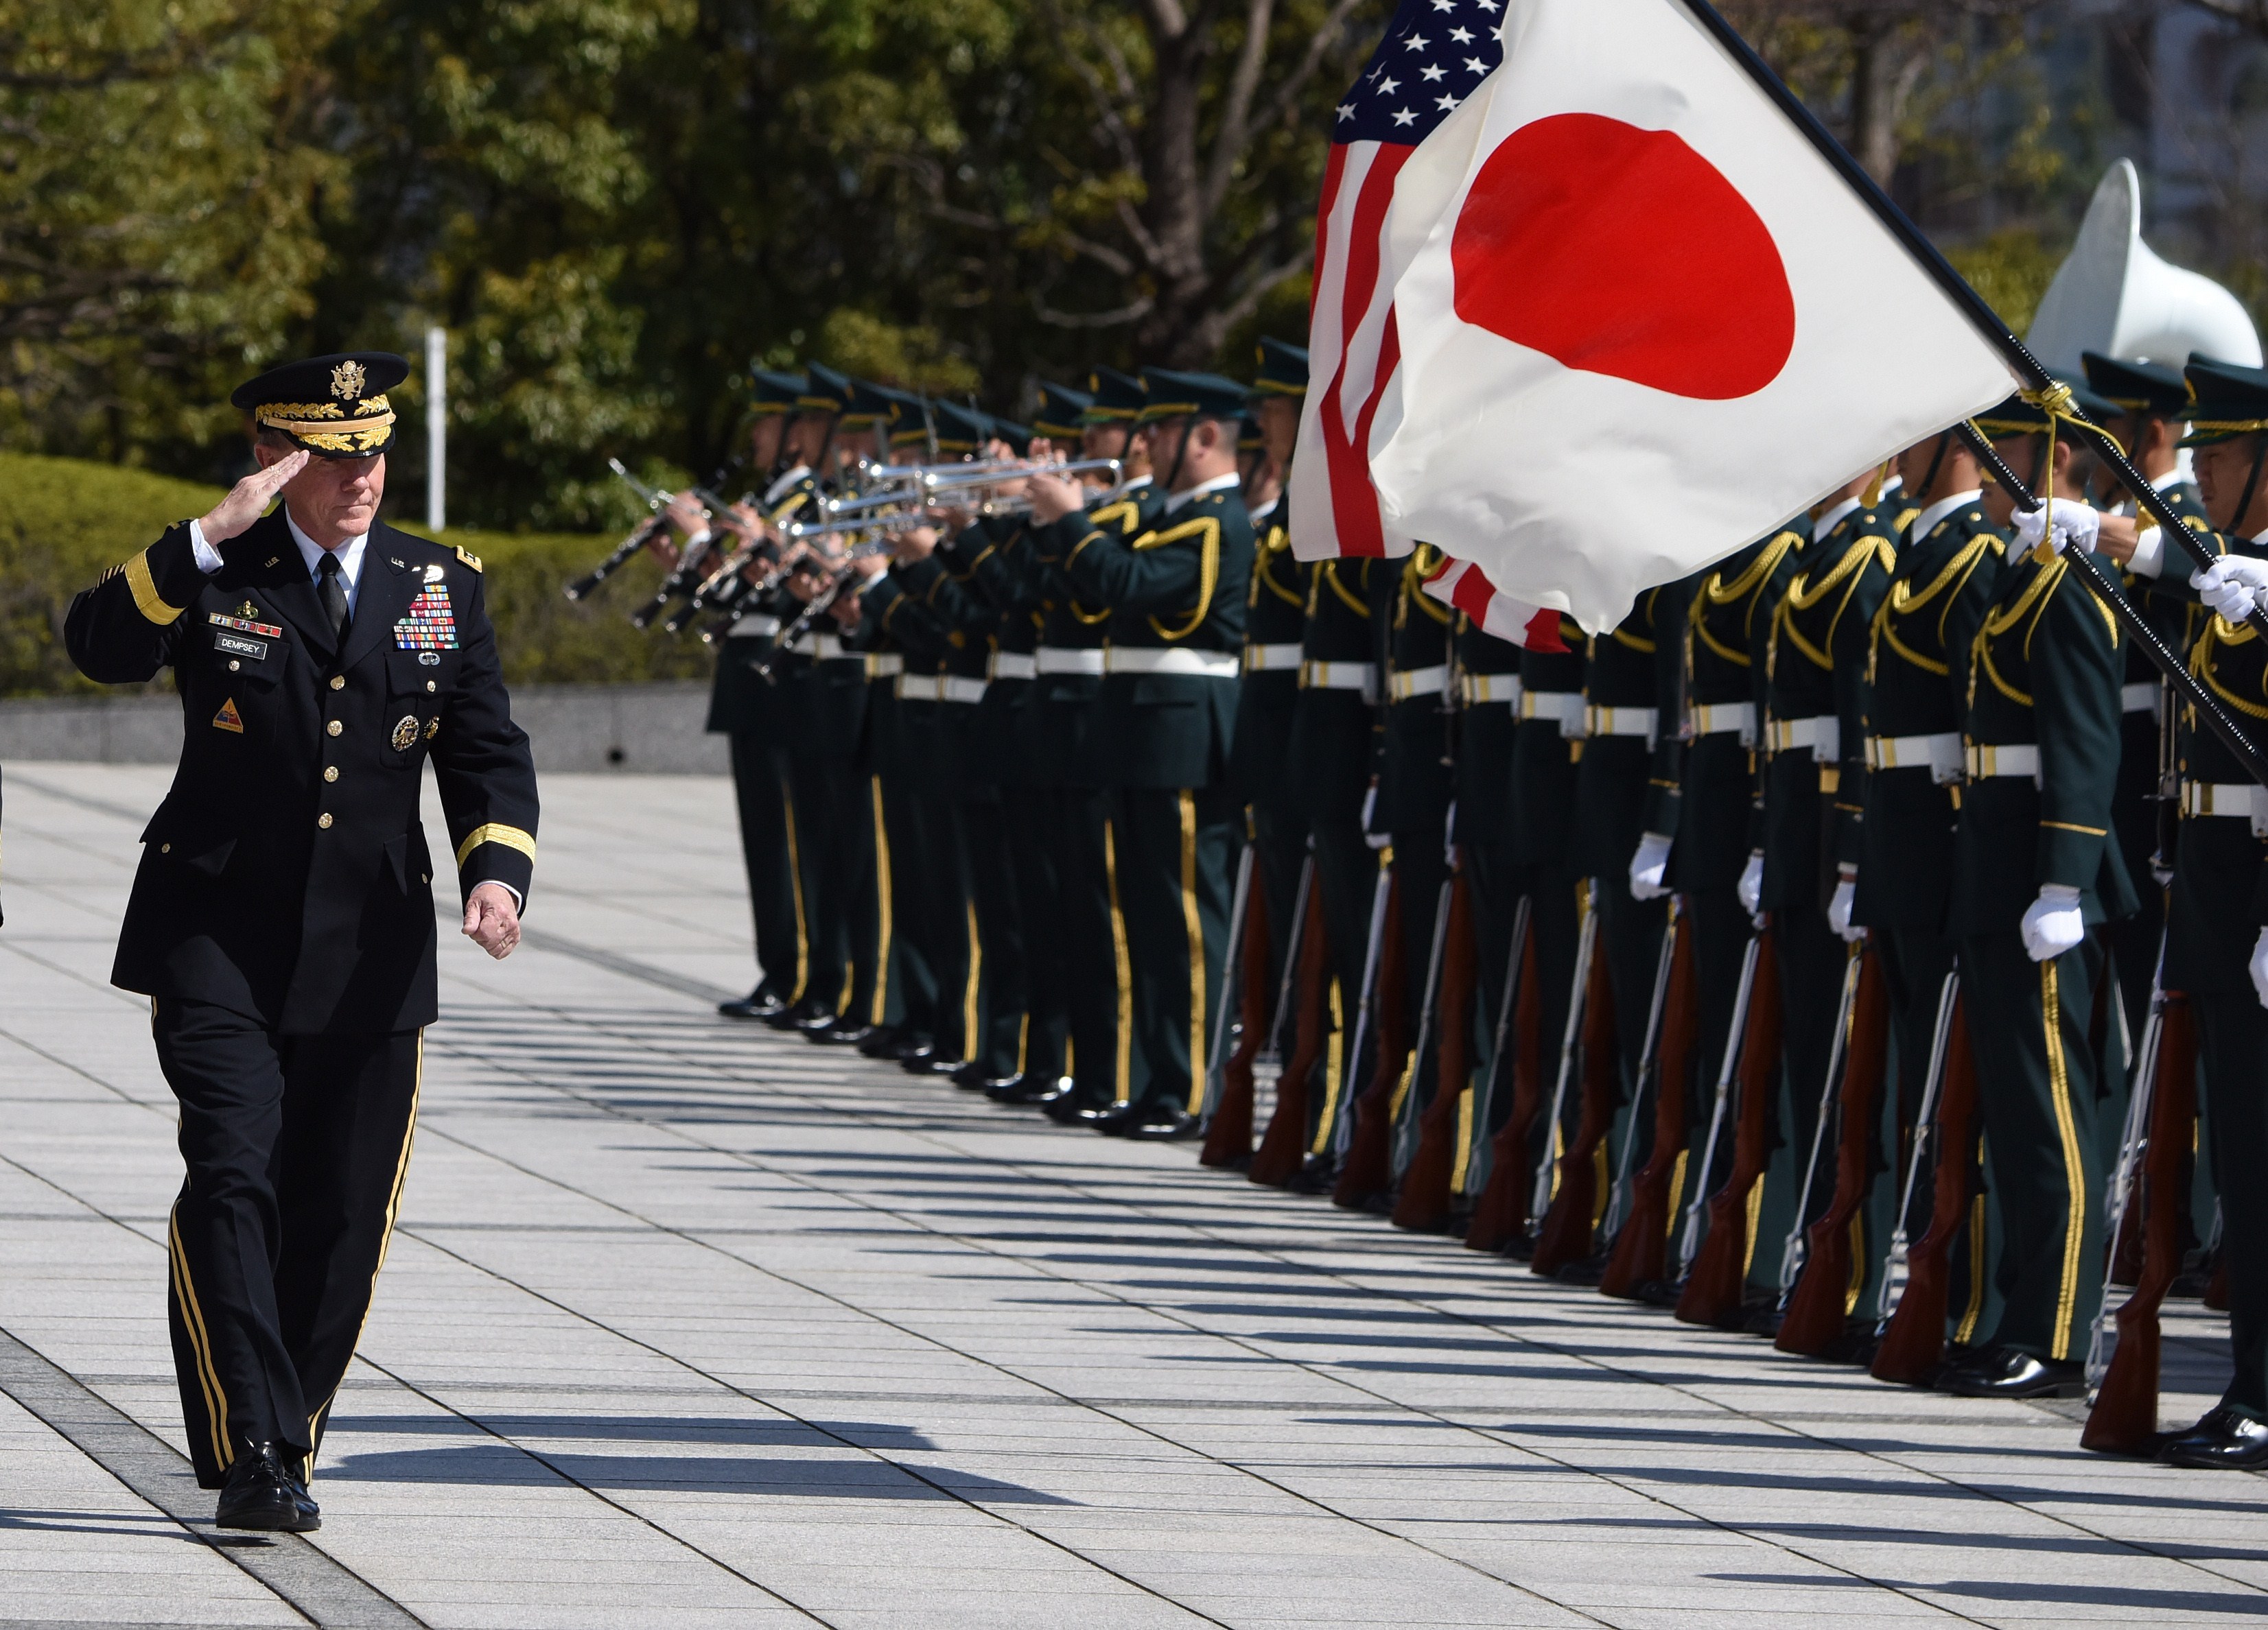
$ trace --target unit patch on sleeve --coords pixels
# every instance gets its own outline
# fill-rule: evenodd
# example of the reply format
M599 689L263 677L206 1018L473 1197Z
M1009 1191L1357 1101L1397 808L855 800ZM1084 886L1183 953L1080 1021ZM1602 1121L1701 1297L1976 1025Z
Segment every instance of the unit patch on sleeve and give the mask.
M394 628L397 648L407 650L456 650L460 646L446 583L429 583L423 587Z

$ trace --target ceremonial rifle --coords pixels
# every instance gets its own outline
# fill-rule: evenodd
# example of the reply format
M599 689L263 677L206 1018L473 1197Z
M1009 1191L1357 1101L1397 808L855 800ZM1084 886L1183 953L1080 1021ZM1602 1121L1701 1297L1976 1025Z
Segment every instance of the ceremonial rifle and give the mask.
M1876 1379L1925 1387L1934 1383L1945 1352L1953 1245L1964 1225L1975 1222L1970 1206L1975 1192L1977 1101L1977 1075L1967 1028L1966 1002L1952 976L1948 977L1955 994L1941 1056L1942 1085L1936 1090L1937 1112L1933 1138L1935 1171L1930 1224L1909 1252L1906 1283L1888 1321L1869 1369Z
M1509 1248L1520 1255L1521 1244L1532 1243L1550 1199L1553 1170L1559 1152L1559 1129L1583 1035L1583 1020L1593 982L1593 965L1597 953L1599 913L1597 880L1589 880L1582 893L1580 921L1569 1005L1563 1032L1563 1045L1547 1118L1541 1132L1541 1152L1535 1158L1525 1200L1521 1238Z
M1674 893L1668 899L1653 980L1627 1127L1599 1230L1602 1237L1610 1242L1617 1237L1631 1199L1630 1190L1639 1139L1638 1130L1659 1078L1659 1060L1670 987L1674 978L1681 899Z
M1673 901L1670 927L1675 949L1653 1077L1656 1105L1648 1157L1631 1185L1628 1215L1616 1231L1599 1288L1603 1295L1637 1298L1644 1287L1667 1282L1668 1237L1675 1221L1678 1182L1687 1160L1687 1098L1699 1018L1697 972L1690 915Z
M1362 1093L1346 1105L1342 1123L1342 1157L1332 1194L1333 1203L1346 1208L1366 1208L1390 1182L1391 1106L1408 1054L1405 952L1400 922L1402 888L1399 866L1392 866L1384 931L1377 966L1373 1015L1376 1038L1373 1071Z
M1859 987L1854 997L1838 1110L1839 1126L1835 1189L1828 1207L1808 1229L1802 1275L1791 1293L1775 1344L1781 1350L1809 1356L1830 1356L1845 1339L1861 1275L1854 1272L1853 1229L1873 1188L1874 1171L1872 1158L1886 1071L1889 1038L1889 999L1881 958L1870 936L1863 943Z
M1746 944L1731 1017L1714 1089L1711 1118L1701 1151L1699 1170L1690 1187L1675 1279L1681 1286L1689 1276L1698 1250L1716 1164L1716 1156L1732 1098L1763 946L1763 931L1760 926L1753 929Z
M1359 1071L1373 1021L1379 965L1384 948L1395 879L1389 849L1378 851L1378 863L1366 930L1365 954L1353 1029L1345 1054L1347 1076L1329 1132L1333 1162L1344 1160L1350 1141L1352 1125L1351 1101L1360 1091L1354 1073Z
M1957 976L1949 973L1942 982L1921 1100L1918 1108L1904 1180L1898 1197L1877 1301L1876 1340L1878 1343L1897 1307L1906 1285L1909 1268L1909 1226L1934 1120L1937 1100L1943 1078L1948 1039L1957 990Z
M1609 959L1602 941L1594 947L1586 1001L1580 1072L1581 1086L1578 1125L1558 1163L1558 1180L1536 1232L1530 1271L1547 1277L1569 1276L1590 1257L1603 1146L1612 1129L1618 1084L1619 1065Z
M1732 1168L1723 1186L1707 1200L1708 1233L1696 1255L1675 1307L1675 1316L1684 1322L1734 1328L1741 1322L1749 1235L1748 1210L1750 1191L1762 1180L1769 1160L1772 1099L1778 1090L1781 1061L1782 1004L1774 935L1769 921L1757 935L1758 951L1743 1035L1740 1038L1739 1105Z
M1390 1146L1390 1180L1396 1180L1408 1164L1403 1150L1411 1147L1418 1087L1425 1074L1425 1057L1435 1032L1435 1010L1441 982L1450 923L1450 906L1454 894L1457 874L1453 839L1447 846L1443 878L1436 892L1435 908L1431 918L1426 972L1422 988L1416 1040L1410 1055L1407 1087L1396 1086L1399 1096Z
M1461 1137L1471 1107L1470 1045L1476 957L1469 877L1461 864L1454 866L1447 908L1438 1002L1438 1047L1433 1098L1418 1119L1416 1148L1403 1175L1391 1220L1395 1226L1416 1231L1441 1232L1450 1228L1453 1210L1452 1186ZM1422 1064L1424 1044L1422 1038L1418 1057Z
M1541 1011L1538 937L1533 930L1532 899L1523 895L1517 907L1490 1066L1477 1120L1485 1141L1489 1166L1468 1222L1464 1241L1469 1249L1501 1252L1517 1236L1524 1218L1528 1140L1541 1100ZM1500 1076L1509 1059L1513 1093L1503 1126L1491 1136L1486 1134Z
M1849 943L1828 1064L1815 1112L1815 1123L1790 1227L1784 1240L1778 1271L1777 1313L1784 1314L1805 1261L1807 1229L1812 1196L1845 1057L1863 956L1862 941Z
M1278 1001L1278 1043L1283 1013L1290 1007L1298 1012L1294 1046L1279 1071L1274 1111L1246 1173L1250 1181L1270 1186L1284 1186L1300 1172L1307 1149L1308 1083L1336 1032L1327 1022L1329 970L1328 927L1318 899L1321 885L1311 864L1303 867L1301 898L1295 914L1296 956L1287 956L1287 978L1292 961L1297 960L1296 1002Z
M1255 1085L1253 1064L1266 1030L1265 991L1268 981L1269 932L1263 891L1254 889L1256 845L1248 839L1241 848L1233 899L1229 938L1223 959L1223 970L1236 970L1241 977L1224 977L1205 1070L1204 1138L1199 1155L1200 1164L1212 1167L1241 1165L1250 1158ZM1241 1033L1233 1052L1224 1058L1233 1001L1241 989Z

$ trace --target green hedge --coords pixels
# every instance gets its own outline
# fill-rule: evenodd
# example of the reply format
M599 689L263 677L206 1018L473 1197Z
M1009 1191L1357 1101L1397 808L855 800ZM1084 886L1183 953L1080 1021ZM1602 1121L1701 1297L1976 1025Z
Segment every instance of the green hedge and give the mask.
M107 569L148 546L169 524L210 509L219 489L105 464L0 452L0 696L49 695L103 691L77 674L63 649L60 629L71 598ZM451 529L445 537L483 559L488 600L508 682L619 682L706 677L711 653L696 638L643 634L630 626L627 613L651 595L659 578L655 562L644 558L625 569L588 602L569 603L561 587L602 559L614 540L579 534L510 534Z

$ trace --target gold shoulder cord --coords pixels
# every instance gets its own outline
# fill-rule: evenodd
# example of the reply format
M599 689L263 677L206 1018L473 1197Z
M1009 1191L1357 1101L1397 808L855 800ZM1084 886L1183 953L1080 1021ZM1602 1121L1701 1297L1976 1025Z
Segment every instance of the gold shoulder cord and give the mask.
M1748 653L1722 642L1708 628L1706 607L1729 605L1753 595L1800 540L1793 532L1782 532L1771 540L1752 562L1730 584L1724 583L1720 573L1712 574L1693 602L1690 614L1693 628L1703 642L1719 657L1743 668L1752 665ZM1752 597L1742 626L1747 633L1755 607Z
M1341 580L1338 569L1342 562L1336 558L1322 562L1322 575L1326 576L1335 595L1354 615L1366 620L1370 613L1366 599L1350 591Z
M2205 620L2205 627L2191 650L2189 665L2192 676L2219 698L2250 717L2268 718L2268 701L2247 701L2220 683L2217 674L2217 651L2221 646L2235 647L2251 642L2258 636L2250 625L2234 625L2215 614ZM2262 679L2263 699L2268 699L2268 666L2264 666Z
M1148 532L1132 541L1131 547L1139 552L1161 547L1192 538L1198 539L1201 553L1197 604L1186 626L1171 629L1155 614L1147 620L1160 637L1171 641L1188 637L1204 624L1218 580L1220 547L1220 525L1217 515L1200 516L1160 532Z

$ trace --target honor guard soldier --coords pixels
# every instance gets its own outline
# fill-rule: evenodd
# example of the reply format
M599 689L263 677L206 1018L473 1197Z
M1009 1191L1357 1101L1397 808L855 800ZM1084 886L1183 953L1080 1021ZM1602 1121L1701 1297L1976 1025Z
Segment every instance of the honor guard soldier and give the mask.
M1125 477L1114 491L1099 474L1075 482L1039 477L1028 484L1034 521L1020 547L1036 578L1042 621L1025 753L1053 860L1071 1044L1071 1089L1043 1102L1043 1112L1060 1123L1097 1122L1136 1102L1146 1093L1146 1065L1136 1036L1134 976L1122 907L1121 855L1106 779L1107 752L1098 721L1111 608L1081 591L1063 569L1071 549L1098 526L1130 538L1145 533L1161 503L1138 430L1146 393L1139 378L1100 366L1088 373L1089 403L1082 415L1081 458L1121 460Z
M2234 754L2185 708L2179 746L2182 811L2163 983L2191 996L2200 1024L2205 1109L2222 1214L2233 1375L2220 1402L2193 1427L2162 1442L2159 1457L2180 1466L2253 1469L2268 1465L2268 1193L2257 1178L2268 1158L2268 799ZM2191 577L2208 612L2191 653L2189 669L2257 743L2268 737L2268 646L2249 623L2268 584L2268 371L2193 356L2184 371L2190 398L2188 437L2206 523L2220 557L2210 572ZM2188 562L2165 538L2103 517L2100 530L2139 576L2180 580Z
M718 1004L726 1017L770 1019L802 1001L808 962L801 888L792 870L797 848L785 766L784 733L774 687L756 669L773 651L781 620L770 606L751 608L733 620L718 646L706 731L726 735L744 860L749 884L759 981L748 996ZM774 524L792 521L805 502L799 473L783 469L787 425L805 386L802 376L751 366L750 469L764 473L769 484L758 505Z
M2070 562L2045 547L2010 553L1963 663L1965 776L1956 840L1952 913L1977 1072L1987 1168L2000 1230L1995 1278L2002 1306L1977 1350L1952 1367L1940 1384L1961 1396L2073 1396L2084 1388L2084 1346L2101 1290L2099 1063L2089 1035L2096 983L2106 973L2102 939L2088 930L2132 911L2134 900L2110 822L2118 766L2123 659L2114 617L2073 576ZM2052 503L2080 501L2070 444L2052 437L2047 415L2016 397L1977 421L2004 459ZM1981 503L1963 511L1965 525L1982 530L1986 515Z
M1146 1093L1096 1123L1102 1132L1181 1138L1196 1135L1211 998L1222 977L1236 810L1228 767L1254 541L1238 488L1235 442L1245 389L1219 376L1145 369L1142 433L1166 496L1143 532L1130 536L1099 525L1069 549L1061 569L1082 599L1111 611L1098 731L1113 798L1117 888L1133 974L1137 1032L1150 1077Z
M309 1471L368 1309L405 1172L421 1077L423 1029L438 1017L433 863L418 815L423 766L433 764L470 936L498 958L516 944L535 849L537 793L527 738L512 720L475 556L395 531L377 518L396 419L385 393L409 371L401 356L360 352L289 363L240 386L231 400L253 416L259 466L201 519L179 524L72 602L64 636L77 666L99 684L141 684L170 666L184 708L184 745L174 782L147 828L111 977L120 988L150 995L158 1061L178 1101L186 1179L169 1220L169 1322L192 1461L200 1487L218 1489L221 1527L306 1532L320 1525Z

